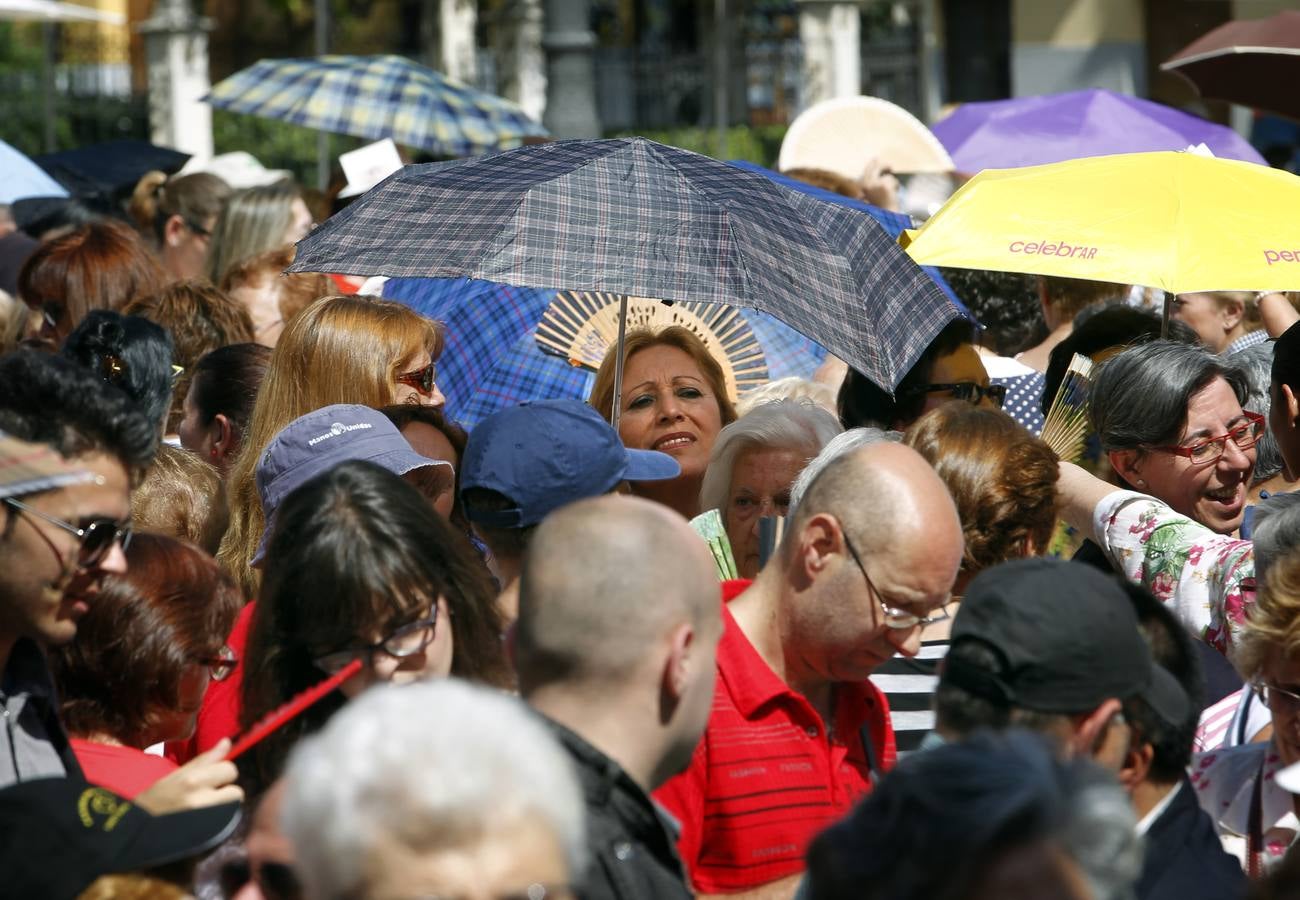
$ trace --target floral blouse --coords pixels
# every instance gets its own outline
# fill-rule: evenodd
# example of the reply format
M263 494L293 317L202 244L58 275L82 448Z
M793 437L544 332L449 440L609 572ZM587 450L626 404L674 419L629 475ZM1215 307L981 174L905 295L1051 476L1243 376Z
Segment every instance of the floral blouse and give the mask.
M1120 490L1107 495L1093 512L1094 538L1115 566L1129 579L1148 588L1156 598L1172 608L1187 628L1228 656L1245 622L1246 611L1255 601L1254 543L1217 533L1195 521L1172 510L1168 505L1145 494Z

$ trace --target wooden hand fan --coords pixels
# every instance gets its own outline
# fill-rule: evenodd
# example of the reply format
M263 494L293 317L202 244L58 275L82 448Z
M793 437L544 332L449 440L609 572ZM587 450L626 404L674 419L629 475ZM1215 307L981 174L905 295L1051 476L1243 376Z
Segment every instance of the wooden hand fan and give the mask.
M1058 389L1044 421L1041 438L1062 461L1078 463L1082 459L1089 426L1089 394L1094 364L1090 358L1081 354L1075 354L1072 358L1065 378Z
M687 328L699 337L724 370L728 391L733 401L739 394L768 381L768 372L762 347L744 316L734 308L719 304L696 302L667 303L650 298L628 298L627 332L642 328L657 331L673 325ZM572 365L596 370L618 338L620 295L601 292L562 291L543 313L536 332L536 342L543 351L568 360Z

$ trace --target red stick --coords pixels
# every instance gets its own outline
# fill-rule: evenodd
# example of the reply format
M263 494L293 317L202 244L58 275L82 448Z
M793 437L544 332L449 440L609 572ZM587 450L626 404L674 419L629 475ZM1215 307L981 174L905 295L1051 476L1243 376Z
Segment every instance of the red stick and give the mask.
M295 718L360 671L364 661L358 657L335 674L298 694L263 717L242 736L235 741L226 759L234 760L268 736Z

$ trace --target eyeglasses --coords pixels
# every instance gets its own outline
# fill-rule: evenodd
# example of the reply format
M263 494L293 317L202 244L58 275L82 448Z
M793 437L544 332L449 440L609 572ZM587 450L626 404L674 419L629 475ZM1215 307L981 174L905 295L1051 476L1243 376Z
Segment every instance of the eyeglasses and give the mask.
M952 383L934 383L920 386L905 393L912 395L943 392L949 394L956 400L968 402L977 406L986 396L1000 409L1003 405L1007 389L1005 385L998 384L984 385L970 381Z
M1265 430L1265 420L1262 415L1248 411L1242 411L1246 420L1222 435L1201 440L1189 446L1153 446L1148 449L1186 457L1195 466L1203 466L1217 462L1223 455L1226 450L1226 443L1230 438L1238 448L1245 450L1255 446L1262 437Z
M396 382L409 386L426 396L431 395L435 383L436 375L435 366L432 362L424 368L396 376Z
M876 587L870 578L861 559L846 534L844 534L844 544L863 575L869 589L879 602L884 614L884 622L888 628L901 631L925 626L950 619L946 603L942 605L937 613L923 617L911 612L889 606L885 603L883 595Z
M1300 693L1257 680L1251 683L1252 688L1259 698L1265 705L1269 704L1271 699L1278 699L1285 705L1293 708L1300 707Z
M425 650L434 640L438 606L434 604L430 616L402 626L383 639L373 644L339 650L314 659L315 667L328 674L336 674L355 659L362 657L372 658L378 651L399 660L410 657Z
M93 568L103 561L115 543L120 543L123 551L127 551L133 531L130 522L119 522L109 519L100 519L90 522L84 529L44 513L15 499L4 499L4 504L56 526L76 536L80 541L77 563L80 568Z
M188 219L183 219L184 223L187 228L197 236L210 239L212 236L212 232Z
M215 681L223 681L233 673L239 662L238 658L232 649L228 646L222 646L214 657L201 657L194 660L198 664L209 667L211 678Z

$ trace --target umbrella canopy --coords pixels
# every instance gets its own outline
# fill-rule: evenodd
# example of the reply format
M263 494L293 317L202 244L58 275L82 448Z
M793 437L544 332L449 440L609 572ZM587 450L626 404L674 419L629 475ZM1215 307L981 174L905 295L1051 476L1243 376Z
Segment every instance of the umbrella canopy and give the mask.
M639 138L548 143L475 160L407 167L380 184L300 242L292 270L338 272L363 275L470 277L526 286L559 287L679 301L700 300L765 311L826 347L886 390L892 390L941 328L960 313L870 216L809 197L713 159Z
M126 25L126 17L119 13L103 11L73 3L56 0L0 0L0 21L90 22L117 25Z
M170 174L180 169L189 158L188 154L140 140L125 139L35 156L32 160L75 196L82 197L100 196L110 198L133 189L142 176L151 170L160 170Z
M1190 153L1160 152L1081 159L1047 166L985 171L969 181L918 231L905 233L903 240L911 257L926 264L1072 277L1151 286L1178 293L1218 290L1268 291L1300 288L1300 221L1293 212L1300 207L1300 178L1285 171Z
M383 294L445 325L446 344L438 363L438 386L447 398L449 415L468 429L495 411L527 401L558 398L588 399L594 374L544 350L535 339L538 324L559 292L464 279L411 278L388 280ZM742 313L762 349L770 380L790 376L809 377L825 357L825 350L768 315L746 310Z
M0 141L0 203L11 204L20 199L31 197L67 197L69 192L30 159L7 143Z
M506 100L462 84L400 56L338 56L262 60L218 83L206 98L214 107L300 125L309 128L376 140L385 138L441 156L471 156L520 146L527 137L545 137L547 132L518 106Z
M1264 160L1252 146L1230 129L1154 102L1095 89L1065 93L964 104L932 128L934 133L948 150L958 171L973 174L987 169L1043 165L1078 158L1138 152L1180 150L1202 142L1218 157L1264 164Z
M1285 11L1264 19L1232 21L1210 31L1161 65L1161 69L1178 73L1192 83L1203 97L1223 100L1300 119L1300 97L1293 86L1300 75L1300 11Z

